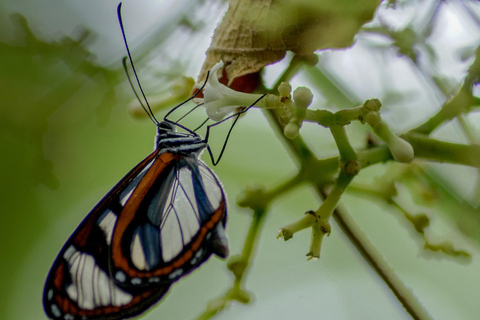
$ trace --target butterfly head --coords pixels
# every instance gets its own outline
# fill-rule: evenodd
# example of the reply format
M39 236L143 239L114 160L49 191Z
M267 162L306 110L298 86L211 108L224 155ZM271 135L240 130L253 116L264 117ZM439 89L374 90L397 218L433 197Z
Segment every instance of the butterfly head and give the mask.
M157 124L157 135L163 135L176 132L176 128L174 124L166 121L162 121Z

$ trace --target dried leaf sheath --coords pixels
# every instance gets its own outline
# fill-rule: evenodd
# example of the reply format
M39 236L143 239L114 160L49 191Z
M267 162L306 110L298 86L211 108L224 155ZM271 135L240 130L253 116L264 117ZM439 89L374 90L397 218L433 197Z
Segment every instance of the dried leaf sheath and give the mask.
M264 66L281 60L288 50L303 55L310 54L319 49L348 47L353 44L354 36L362 25L373 18L374 13L380 1L376 0L321 0L232 0L225 15L215 31L211 45L207 52L207 56L199 76L200 82L204 79L208 70L220 60L225 61L224 82L235 89L246 92L253 91L252 84L244 86L255 79L259 83L259 77L251 78L247 81L243 81L237 78L258 73ZM233 82L237 79L237 85Z

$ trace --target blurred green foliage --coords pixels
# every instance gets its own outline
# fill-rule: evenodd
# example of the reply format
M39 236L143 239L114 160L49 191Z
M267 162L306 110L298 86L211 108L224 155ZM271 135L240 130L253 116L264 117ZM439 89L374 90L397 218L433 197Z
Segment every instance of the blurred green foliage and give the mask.
M80 110L67 113L68 118L61 119L64 126L58 134L62 134L86 112L93 112L91 108L86 108L74 98L79 94L97 96L88 102L96 104L95 110L99 124L104 126L117 102L115 90L120 81L121 72L96 65L92 60L92 54L86 49L90 36L88 31L81 29L75 37L65 36L58 42L46 42L36 37L35 32L31 30L25 17L19 14L13 14L10 19L15 28L14 40L0 43L0 95L2 99L0 107L0 140L1 160L0 172L2 207L0 229L2 236L0 243L0 251L2 255L0 266L0 274L5 275L3 280L6 290L11 290L19 274L19 267L25 260L26 254L44 231L48 221L43 206L41 191L44 187L57 191L60 182L54 172L55 164L46 155L46 142L51 123L52 116L67 104L72 108ZM0 312L5 312L9 299L1 299Z

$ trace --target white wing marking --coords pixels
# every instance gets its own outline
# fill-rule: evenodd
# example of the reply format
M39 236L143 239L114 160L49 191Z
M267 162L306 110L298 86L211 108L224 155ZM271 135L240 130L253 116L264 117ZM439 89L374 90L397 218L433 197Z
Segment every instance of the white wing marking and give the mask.
M140 237L138 233L135 233L134 239L132 244L131 253L131 259L135 266L140 270L148 270L144 252L142 243L141 242Z
M106 306L110 305L117 306L121 306L127 304L132 301L132 296L116 286L114 280L110 279L106 272L97 265L94 258L88 254L75 251L68 260L69 271L73 282L65 289L69 298L76 302L81 309L92 310L99 306Z
M102 214L103 218L98 224L101 230L105 233L106 239L107 244L110 246L114 228L116 223L117 217L111 210L107 209L103 215Z
M126 203L129 199L135 189L134 187L132 190L131 190L125 195L121 194L123 195L121 199L120 200L121 205L124 206L125 206Z

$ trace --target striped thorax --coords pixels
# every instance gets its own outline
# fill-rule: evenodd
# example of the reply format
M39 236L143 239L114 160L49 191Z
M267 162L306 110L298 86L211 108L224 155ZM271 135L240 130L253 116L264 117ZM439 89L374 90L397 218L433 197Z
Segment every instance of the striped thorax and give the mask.
M195 133L185 133L177 132L174 125L166 121L162 121L157 126L157 134L155 138L155 147L160 153L169 152L176 154L186 154L198 156L208 145L206 141L202 137Z

